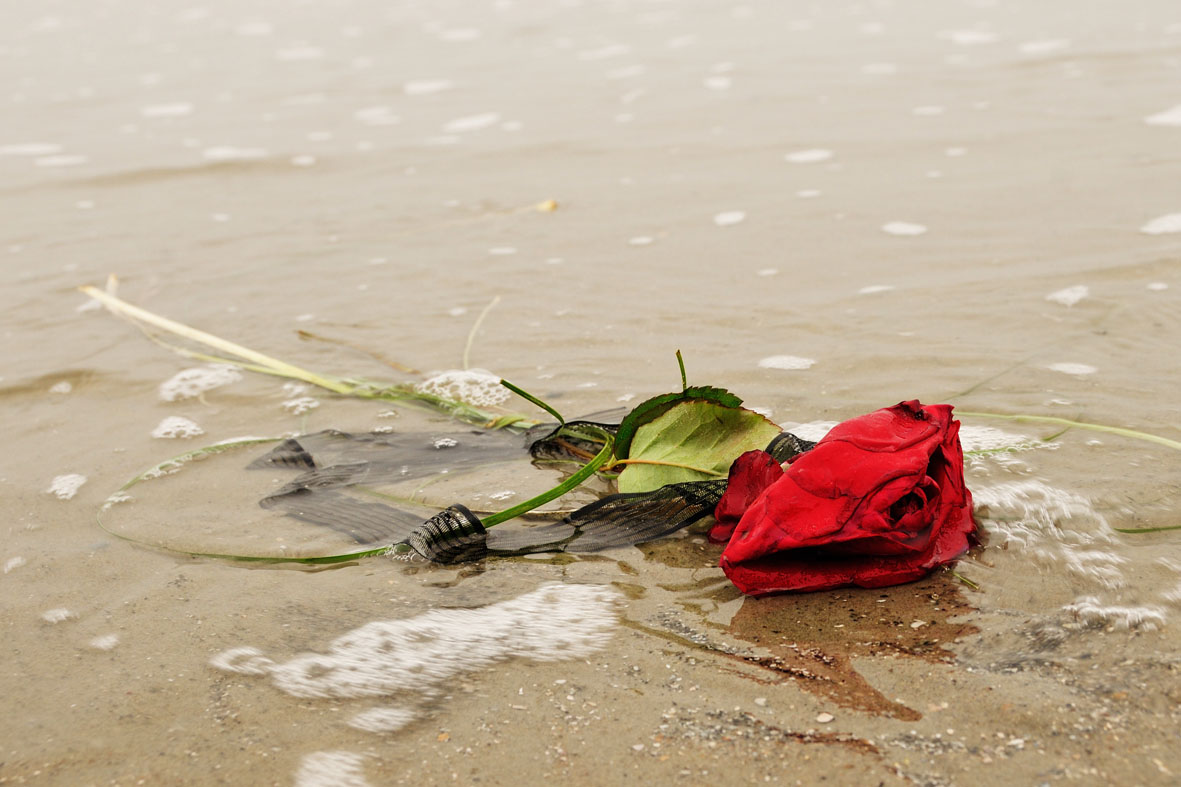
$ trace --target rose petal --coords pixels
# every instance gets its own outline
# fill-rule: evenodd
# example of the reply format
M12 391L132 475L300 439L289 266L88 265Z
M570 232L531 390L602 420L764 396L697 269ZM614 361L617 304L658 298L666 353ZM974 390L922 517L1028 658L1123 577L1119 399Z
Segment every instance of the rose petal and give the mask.
M772 456L764 451L754 450L742 454L731 465L727 487L715 510L716 523L709 533L709 541L716 543L724 543L728 541L746 509L771 484L783 476L783 469Z
M950 405L923 406L918 401L910 401L841 423L748 505L722 554L721 567L744 593L758 595L789 590L814 590L850 585L877 587L911 581L964 553L975 524L971 514L971 497L963 481L963 458L958 436L959 422L952 419ZM725 513L730 518L745 495L735 495Z

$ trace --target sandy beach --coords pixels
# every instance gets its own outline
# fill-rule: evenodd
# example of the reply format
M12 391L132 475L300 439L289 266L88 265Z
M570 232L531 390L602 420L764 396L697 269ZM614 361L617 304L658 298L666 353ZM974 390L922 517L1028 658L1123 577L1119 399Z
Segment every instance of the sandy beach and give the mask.
M1164 0L1111 4L987 0L843 2L272 2L109 3L7 4L0 12L0 205L6 218L0 250L0 405L7 448L0 459L0 784L87 785L685 784L1169 785L1181 780L1181 531L1177 531L1181 427L1181 6ZM833 423L908 399L957 407L982 542L952 567L898 587L746 599L724 576L704 522L665 540L585 556L541 555L443 567L376 557L316 571L186 556L175 551L278 551L298 542L347 552L350 540L257 506L282 477L243 469L270 445L238 447L112 497L132 477L179 454L226 440L322 431L449 434L471 428L437 414L210 365L170 352L78 291L116 274L122 299L324 374L410 382L472 366L513 381L574 417L628 406L679 387L678 349L693 384L725 386L780 425L817 440ZM490 509L521 501L551 473L519 462L427 488L425 500ZM1160 436L1173 446L1124 432L995 417L1021 414ZM519 398L496 406L545 418Z

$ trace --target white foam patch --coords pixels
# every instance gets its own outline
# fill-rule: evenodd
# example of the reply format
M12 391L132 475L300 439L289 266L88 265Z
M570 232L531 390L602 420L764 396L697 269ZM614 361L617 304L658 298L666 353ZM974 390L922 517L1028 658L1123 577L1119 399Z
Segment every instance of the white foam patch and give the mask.
M168 416L163 419L152 432L152 437L160 439L186 439L204 434L204 430L192 420L181 416Z
M1181 127L1181 104L1169 109L1144 117L1144 123L1151 125L1173 127Z
M1088 626L1099 627L1110 626L1117 629L1135 629L1154 630L1164 626L1166 618L1165 609L1155 606L1134 606L1104 605L1098 598L1091 596L1084 596L1064 606L1063 610Z
M1018 48L1021 53L1029 55L1045 55L1061 51L1066 49L1071 45L1071 41L1067 39L1042 39L1029 41L1020 44Z
M949 41L957 45L964 46L969 46L990 44L994 43L998 40L998 36L994 33L968 29L961 29L959 30L950 30L942 31L938 34L939 38Z
M1051 370L1066 374L1081 376L1093 374L1099 370L1095 367L1087 364L1068 362L1061 362L1048 365L1047 368Z
M405 95L412 96L427 95L444 91L453 88L454 84L451 80L443 79L424 79L420 80L411 80L403 84L403 91Z
M325 55L324 50L319 47L307 45L298 45L280 49L275 52L275 59L287 62L310 61L322 59Z
M321 402L311 397L299 397L282 401L281 406L293 415L301 415L319 407Z
M732 85L732 78L724 75L715 75L704 78L703 84L707 89L716 90L728 90Z
M511 395L507 389L500 385L500 378L484 369L471 369L467 370L450 370L437 374L415 386L417 392L430 394L455 401L460 401L477 406L496 406L508 401Z
M313 752L304 756L294 778L296 787L369 787L370 783L364 776L363 765L367 755L341 750Z
M182 370L159 386L158 394L161 401L171 402L199 396L206 392L242 380L242 375L236 367L223 364L212 364L204 367L195 367Z
M993 427L961 424L960 435L961 445L964 451L997 451L1007 449L1025 449L1048 445L1049 444L1021 435L1008 433Z
M205 159L212 162L254 161L264 159L269 153L263 148L250 148L230 146L212 146L204 150L202 154Z
M41 617L44 621L52 624L56 624L76 617L75 613L66 608L53 608L42 613Z
M400 119L390 106L374 106L357 110L354 114L355 119L366 125L373 126L382 126L395 125L400 123Z
M976 516L982 528L990 534L990 544L1032 558L1033 562L1053 572L1065 572L1099 589L1111 589L1123 587L1127 583L1120 567L1127 559L1111 551L1111 532L1107 521L1086 498L1033 479L972 488Z
M49 393L54 394L68 394L74 389L71 383L67 381L61 381L56 383L49 388Z
M348 724L355 728L370 732L381 733L394 732L404 727L418 718L420 714L412 708L392 706L376 708L357 714L350 719Z
M802 439L814 442L818 442L834 427L839 423L835 421L815 421L803 423L786 425L784 429Z
M26 559L20 556L15 556L8 559L4 564L2 573L7 574L16 569L26 565Z
M53 479L49 487L46 491L62 500L68 500L74 497L79 490L87 481L87 477L80 474L66 474L57 476Z
M440 32L439 39L446 42L456 43L473 41L478 39L482 36L482 32L476 28L452 28Z
M158 118L170 118L186 116L193 113L194 109L192 103L178 102L173 103L155 104L142 107L140 113L142 117L151 119Z
M1146 223L1140 228L1140 232L1151 235L1155 235L1181 233L1181 213L1173 213L1160 216Z
M925 234L928 230L926 226L921 224L899 221L892 221L881 226L881 231L887 234L897 236L917 236Z
M830 160L834 155L831 150L818 148L794 151L785 155L785 160L791 163L815 163Z
M715 224L720 227L736 225L744 221L746 217L745 213L741 211L727 211L716 214L713 219Z
M789 355L777 355L763 358L757 363L760 368L787 370L803 370L811 368L816 362L812 359Z
M1089 288L1085 285L1074 285L1051 293L1045 296L1045 300L1070 307L1088 297L1090 293Z
M650 236L635 236L628 240L629 245L636 246L642 246L651 245L655 239Z
M471 132L486 129L498 123L502 117L497 113L489 112L457 118L448 122L442 127L442 131L447 134L457 134Z
M16 144L9 144L0 146L0 155L23 156L44 156L56 154L62 150L62 146L54 143L20 143Z
M895 290L895 287L891 285L869 285L858 290L858 294L873 294Z
M1169 284L1162 282L1152 282L1145 286L1150 291L1164 291L1169 288Z
M88 158L82 155L60 154L40 157L34 160L34 165L41 167L64 167L81 165L87 162Z
M88 643L91 648L104 651L109 651L118 645L120 637L116 634L108 634L95 637Z
M350 723L362 729L387 732L414 720L414 704L439 694L442 687L457 675L485 668L514 657L542 661L557 661L584 658L606 646L617 624L620 595L606 586L547 584L516 598L475 609L434 610L410 619L370 622L332 641L326 653L305 653L284 662L272 661L254 647L237 647L216 656L210 663L220 670L251 675L268 674L280 690L299 698L370 698L396 695L407 700L398 704L359 712Z

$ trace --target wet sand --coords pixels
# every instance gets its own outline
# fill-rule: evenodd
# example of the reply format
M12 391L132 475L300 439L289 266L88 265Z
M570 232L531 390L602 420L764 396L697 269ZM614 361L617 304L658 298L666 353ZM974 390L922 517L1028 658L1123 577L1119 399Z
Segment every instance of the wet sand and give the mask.
M396 380L410 377L351 347L299 338L309 330L430 373L459 367L476 318L497 297L470 346L471 360L579 416L677 388L676 349L684 351L691 383L727 386L779 423L811 429L909 398L953 403L961 412L1024 413L1098 423L1181 439L1177 384L1181 278L1181 10L1165 1L1082 8L1067 2L847 3L271 3L7 5L0 13L7 110L0 136L0 199L7 219L0 251L0 402L7 448L0 462L0 617L6 654L0 674L0 784L622 784L1175 784L1180 774L1181 535L1116 531L1177 525L1178 452L1108 432L963 416L983 542L950 571L898 588L745 600L727 582L700 527L663 542L582 558L493 560L467 567L423 567L378 558L325 571L255 568L134 545L99 528L95 514L127 479L180 452L243 435L463 428L408 408L346 399L251 373L193 398L162 400L159 385L199 363L167 352L75 291L116 273L128 301L315 370ZM253 506L262 493L239 455L214 457L174 477L214 479L203 495L170 508L168 491L111 507L109 524L168 543L218 541L229 533L270 549L298 531ZM302 696L283 681L310 652L335 661ZM525 487L504 470L491 472L477 502ZM152 436L168 417L186 417L204 433L183 439ZM398 683L390 654L426 663L420 684ZM371 639L380 623L418 638L385 652ZM387 687L368 695L343 678L349 667ZM487 624L449 623L445 610L484 610ZM520 620L564 620L556 631L519 626Z

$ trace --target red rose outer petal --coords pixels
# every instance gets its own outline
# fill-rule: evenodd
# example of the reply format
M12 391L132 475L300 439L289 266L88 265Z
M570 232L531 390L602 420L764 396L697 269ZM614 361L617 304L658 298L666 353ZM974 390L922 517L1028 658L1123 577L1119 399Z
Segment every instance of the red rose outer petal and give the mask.
M726 489L714 512L716 523L710 531L709 540L714 543L727 543L743 514L755 499L769 486L784 475L779 463L766 451L754 450L740 455L731 465Z
M959 423L951 418L950 405L924 406L913 400L839 424L811 451L801 457L747 508L722 556L721 567L740 590L753 596L786 591L813 591L848 585L878 587L912 581L965 552L975 524L971 514L971 496L963 482L963 458L958 436ZM882 515L903 491L916 487L927 489L913 498L930 507L917 516L911 511L901 518L910 526L890 533L891 524ZM938 484L937 500L928 500L930 483ZM826 545L839 548L839 553L825 551ZM859 548L877 554L856 554Z

